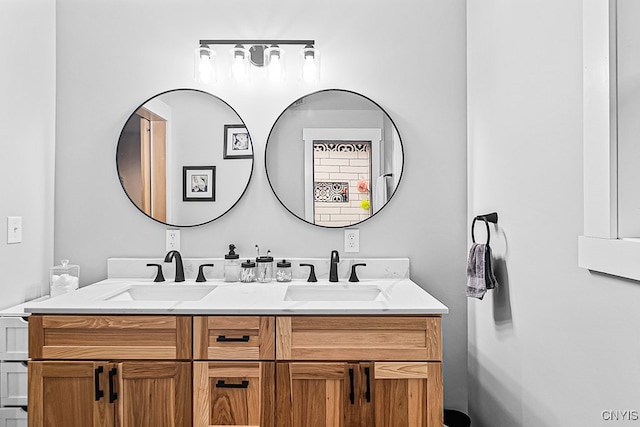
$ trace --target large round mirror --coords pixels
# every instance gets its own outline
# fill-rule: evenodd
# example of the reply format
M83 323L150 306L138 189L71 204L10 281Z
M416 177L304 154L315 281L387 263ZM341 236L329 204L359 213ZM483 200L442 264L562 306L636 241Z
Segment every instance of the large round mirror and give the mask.
M327 227L346 227L365 221L381 210L390 200L397 188L401 178L404 160L402 144L398 130L389 116L378 104L359 94L344 90L323 90L300 98L290 105L279 117L271 130L266 147L266 169L269 182L276 196L286 209L299 218L315 225Z
M185 227L199 225L215 220L230 210L243 195L249 183L253 168L253 148L249 134L239 115L227 103L212 95L198 90L180 89L162 93L146 101L132 113L124 126L119 139L116 156L117 172L124 191L135 206L148 217L168 225Z

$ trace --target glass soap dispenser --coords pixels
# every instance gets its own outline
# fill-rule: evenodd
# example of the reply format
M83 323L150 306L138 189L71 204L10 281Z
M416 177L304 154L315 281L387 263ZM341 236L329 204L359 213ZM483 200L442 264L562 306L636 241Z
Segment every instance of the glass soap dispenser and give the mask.
M239 254L235 253L236 246L233 244L229 244L229 253L225 255L224 268L224 282L238 282L240 279L241 268L241 264L239 258Z
M50 296L53 297L59 295L78 289L79 285L79 265L70 265L69 260L65 259L61 261L61 265L55 266L50 269Z

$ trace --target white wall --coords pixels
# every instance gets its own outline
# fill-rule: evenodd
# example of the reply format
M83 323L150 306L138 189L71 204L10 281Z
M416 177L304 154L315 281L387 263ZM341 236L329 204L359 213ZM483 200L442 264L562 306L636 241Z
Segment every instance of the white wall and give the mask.
M600 416L603 410L640 410L640 342L637 338L640 290L638 283L590 273L577 267L577 236L583 233L582 124L582 0L520 0L516 1L480 0L467 3L468 37L469 216L496 210L500 214L499 228L492 238L492 245L499 259L497 271L501 289L487 295L483 301L469 301L469 407L474 427L539 427L611 425ZM479 239L484 227L479 226L476 235Z
M283 88L258 83L245 87L232 86L224 74L219 85L208 90L233 106L250 129L256 155L253 179L244 197L229 214L205 226L182 230L181 251L185 256L222 256L231 242L236 243L242 257L253 256L255 243L278 258L295 256L328 257L332 249L342 249L343 230L320 229L294 218L278 202L269 188L264 169L264 149L269 130L280 113L298 97L322 88L343 88L362 93L380 104L392 116L404 140L406 160L405 175L391 204L360 227L361 257L388 256L411 257L411 277L451 308L444 321L446 402L450 406L466 408L466 300L464 296L466 253L465 0L409 0L372 4L364 0L326 0L318 8L297 0L274 0L223 2L204 0L84 1L58 0L58 80L55 257L68 257L81 265L82 285L105 278L107 257L158 256L164 254L164 227L146 218L132 205L119 187L114 160L118 135L131 110L155 93L178 87L207 88L192 82L192 53L200 39L314 38L322 52L322 85L309 87L293 79ZM292 51L289 57L295 60L297 52Z
M53 227L55 104L55 28L55 2L48 0L3 0L0 4L0 50L2 57L0 68L0 200L0 269L2 276L0 283L0 308L16 304L48 292L48 279L49 269L53 264ZM7 245L7 216L22 216L23 230L23 243Z

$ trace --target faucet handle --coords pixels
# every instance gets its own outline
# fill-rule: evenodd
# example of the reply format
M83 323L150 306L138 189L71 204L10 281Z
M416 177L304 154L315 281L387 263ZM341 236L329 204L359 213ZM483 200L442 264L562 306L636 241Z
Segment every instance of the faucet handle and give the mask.
M366 263L355 263L357 264L353 264L351 268L351 274L349 280L349 282L359 282L359 280L356 273L356 268L360 266L366 266Z
M196 279L196 282L206 282L206 279L203 270L204 267L214 267L214 264L203 264L199 266L199 268L198 275Z
M301 263L300 266L303 267L310 267L310 272L307 282L317 282L317 279L315 273L315 268L313 264L309 264Z
M159 264L149 263L145 265L149 267L157 267L157 271L156 276L154 280L154 282L164 282L165 280L162 270L162 265Z

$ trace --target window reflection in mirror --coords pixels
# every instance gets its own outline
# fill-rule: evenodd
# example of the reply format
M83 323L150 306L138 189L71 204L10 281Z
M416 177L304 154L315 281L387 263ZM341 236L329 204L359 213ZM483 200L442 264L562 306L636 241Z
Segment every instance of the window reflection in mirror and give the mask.
M294 102L280 115L269 135L266 151L266 166L268 179L275 195L287 210L299 218L315 225L327 227L346 227L365 221L382 209L392 197L400 181L403 167L403 149L398 131L388 114L370 99L353 92L342 90L324 90L306 96Z
M134 111L125 124L119 139L116 160L119 178L125 192L133 204L148 217L164 224L178 226L192 226L207 223L225 214L236 204L247 188L253 170L253 148L246 127L236 112L227 104L215 96L196 90L183 89L165 92L150 99ZM201 174L207 181L207 194L195 194L190 182L184 182L185 170L189 171L212 170L216 173ZM226 142L241 134L248 143L241 145Z

